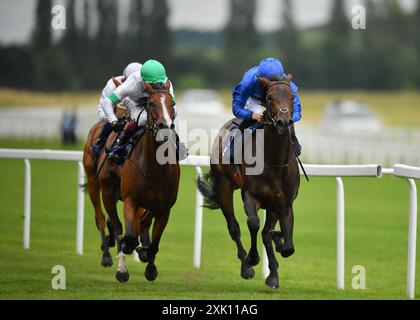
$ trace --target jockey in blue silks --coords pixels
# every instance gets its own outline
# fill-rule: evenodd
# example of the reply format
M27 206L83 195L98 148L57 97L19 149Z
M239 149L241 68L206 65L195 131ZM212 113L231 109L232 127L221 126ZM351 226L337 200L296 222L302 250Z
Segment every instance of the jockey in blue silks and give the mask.
M282 79L286 77L283 66L279 60L275 58L266 58L261 61L259 65L250 69L245 73L241 82L233 88L232 112L237 118L242 119L247 123L250 124L256 121L262 121L263 117L264 104L266 94L258 81L258 77L261 77L269 79ZM295 83L290 82L290 86L294 94L294 100L292 120L294 124L301 119L301 105L298 93L298 88ZM292 133L292 139L297 156L301 154L301 147L296 137L293 126Z

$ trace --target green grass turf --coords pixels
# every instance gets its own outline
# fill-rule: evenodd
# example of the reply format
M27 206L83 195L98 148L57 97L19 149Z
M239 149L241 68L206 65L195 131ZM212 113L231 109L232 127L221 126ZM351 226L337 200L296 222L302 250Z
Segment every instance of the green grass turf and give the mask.
M344 178L346 197L346 237L345 290L336 290L336 199L335 182L333 178L312 178L310 183L302 180L299 197L295 203L295 254L286 260L276 254L279 261L280 289L272 290L266 287L261 272L261 263L256 268L256 277L250 281L240 278L240 266L233 241L229 237L224 219L220 211L204 211L202 267L199 271L192 267L193 251L195 190L193 168L183 167L179 195L163 237L157 259L159 275L155 282L148 282L144 277L145 264L134 262L131 256L126 258L131 280L120 284L115 278L116 267L115 248L111 250L115 265L107 269L101 266L100 238L95 226L92 207L86 194L84 256L75 253L77 164L70 162L32 161L32 213L30 250L22 250L24 161L0 159L0 299L17 299L406 299L406 281L408 213L408 189L406 181L394 177L372 178ZM52 290L51 285L52 275L51 270L54 265L63 265L66 269L66 290ZM353 265L363 265L366 269L366 290L351 289L352 269ZM240 222L243 242L249 249L249 235L239 195L236 195L237 216ZM26 148L34 145L28 142L0 142L0 147ZM58 148L59 144L43 142L34 146ZM416 298L420 298L420 281L416 282Z

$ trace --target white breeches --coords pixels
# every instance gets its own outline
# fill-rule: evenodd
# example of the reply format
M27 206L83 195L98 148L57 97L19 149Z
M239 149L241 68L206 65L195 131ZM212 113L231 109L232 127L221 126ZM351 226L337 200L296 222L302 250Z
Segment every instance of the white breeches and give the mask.
M259 99L253 97L249 97L246 103L245 108L253 112L263 113L263 112L265 109L265 107L264 107Z

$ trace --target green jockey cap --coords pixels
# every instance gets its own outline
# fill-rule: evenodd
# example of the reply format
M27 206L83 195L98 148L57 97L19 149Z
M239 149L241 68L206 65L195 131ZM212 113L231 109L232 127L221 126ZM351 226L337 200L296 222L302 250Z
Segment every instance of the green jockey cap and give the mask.
M148 83L165 83L168 79L164 66L159 62L155 60L147 60L143 65L141 69L141 76L144 81Z

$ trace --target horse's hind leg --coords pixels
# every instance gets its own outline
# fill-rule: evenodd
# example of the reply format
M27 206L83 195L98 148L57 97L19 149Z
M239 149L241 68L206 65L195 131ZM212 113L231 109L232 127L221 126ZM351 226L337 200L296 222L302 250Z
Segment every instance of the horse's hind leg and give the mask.
M262 233L262 237L263 241L268 257L270 274L265 281L266 285L271 288L279 288L278 269L278 263L275 257L272 242L272 235L269 230L273 230L277 219L276 215L271 211L266 210L266 221Z
M110 242L109 240L109 236L106 236L105 231L105 217L102 211L100 200L100 191L99 184L94 178L88 175L87 184L89 195L95 211L95 219L96 225L101 235L102 244L101 245L101 249L103 253L101 263L104 267L108 267L112 266L113 262L111 256L109 252L109 246Z
M251 246L248 254L245 259L245 263L251 266L254 266L258 264L260 259L258 252L257 245L257 239L258 231L260 227L258 214L258 210L260 206L258 202L250 195L248 191L244 191L242 196L244 203L244 208L247 215L247 224L250 232L251 238Z
M233 196L233 190L221 187L215 190L219 190L219 201L220 207L226 220L229 233L232 239L236 243L237 249L237 255L241 262L241 274L242 278L246 279L250 279L254 277L255 273L254 269L250 266L244 263L246 255L246 252L240 239L241 234L239 224L234 215Z
M109 218L109 224L114 233L114 237L117 243L117 258L119 262L118 270L116 277L118 281L123 282L127 281L129 278L128 270L125 266L125 257L122 251L121 246L121 242L122 226L120 221L118 217L117 207L116 205L117 201L115 195L115 189L110 182L107 187L102 189L102 197L104 206L108 214Z
M160 240L164 230L167 224L169 217L170 210L166 210L155 214L153 226L152 237L152 241L147 251L148 263L145 270L145 276L148 281L153 281L157 278L158 272L157 268L155 264L155 259L157 252L158 254Z

